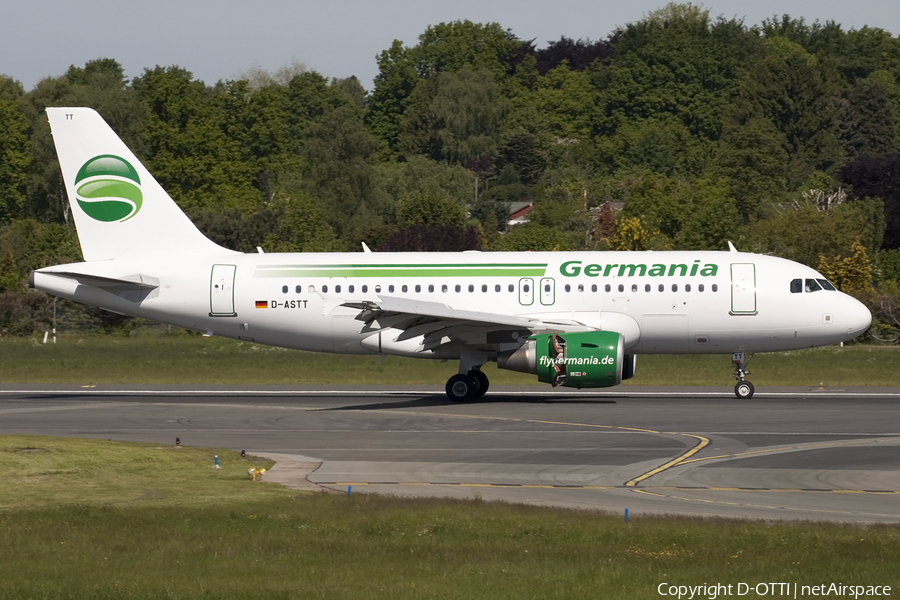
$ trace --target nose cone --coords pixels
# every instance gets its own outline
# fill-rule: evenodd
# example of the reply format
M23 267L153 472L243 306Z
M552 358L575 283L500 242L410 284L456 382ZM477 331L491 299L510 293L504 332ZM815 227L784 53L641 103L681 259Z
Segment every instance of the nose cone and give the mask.
M847 296L838 321L841 326L846 327L847 335L847 339L851 339L860 335L868 329L871 324L872 316L870 312L866 306L854 298Z

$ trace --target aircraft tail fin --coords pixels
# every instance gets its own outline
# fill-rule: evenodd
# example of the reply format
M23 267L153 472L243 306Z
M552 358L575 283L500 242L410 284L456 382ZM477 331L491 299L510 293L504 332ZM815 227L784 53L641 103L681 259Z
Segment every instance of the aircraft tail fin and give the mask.
M121 256L170 253L219 254L232 252L213 243L200 232L118 136L97 112L88 108L46 108L71 208L75 221L85 261L114 259Z

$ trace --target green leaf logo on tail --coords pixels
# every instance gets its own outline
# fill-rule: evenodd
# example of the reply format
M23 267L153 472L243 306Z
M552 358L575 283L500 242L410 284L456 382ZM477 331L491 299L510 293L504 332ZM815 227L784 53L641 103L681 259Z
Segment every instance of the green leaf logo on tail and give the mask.
M87 161L80 169L75 179L77 203L87 215L96 220L106 222L123 222L135 216L142 207L142 195L139 176L133 166L122 158L108 154L95 157Z

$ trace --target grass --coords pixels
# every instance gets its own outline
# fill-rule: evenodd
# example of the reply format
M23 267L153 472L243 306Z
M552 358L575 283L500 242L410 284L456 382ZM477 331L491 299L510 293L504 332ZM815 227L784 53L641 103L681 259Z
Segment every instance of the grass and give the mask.
M0 600L26 598L494 598L658 598L658 584L796 582L806 586L833 583L900 586L896 560L900 541L900 528L777 523L633 516L627 524L617 515L477 501L412 500L381 496L290 492L272 484L250 482L245 466L234 454L219 450L222 470L211 469L209 450L42 437L0 436L0 454L5 478L0 494Z
M95 336L72 337L62 336L57 344L42 344L36 339L0 338L0 383L134 384L196 383L219 384L293 384L338 383L375 385L412 384L443 384L457 369L456 363L389 356L381 365L377 356L352 356L301 352L224 339L181 334L169 335L145 335L131 337ZM752 381L758 386L900 386L900 347L847 346L757 355L751 361ZM639 356L637 376L625 383L636 385L732 385L730 355L681 355L677 356ZM537 384L535 376L496 369L496 363L489 363L483 368L493 384Z

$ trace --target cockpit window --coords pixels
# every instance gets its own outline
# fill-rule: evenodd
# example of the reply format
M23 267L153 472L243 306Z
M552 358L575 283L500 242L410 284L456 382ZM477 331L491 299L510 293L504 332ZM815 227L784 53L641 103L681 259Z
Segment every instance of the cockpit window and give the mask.
M835 287L828 281L825 279L817 279L817 280L821 285L823 289L830 291L837 291Z
M822 286L814 279L805 279L805 292L814 292L822 290Z
M793 279L790 283L790 293L802 293L803 289L802 279Z

